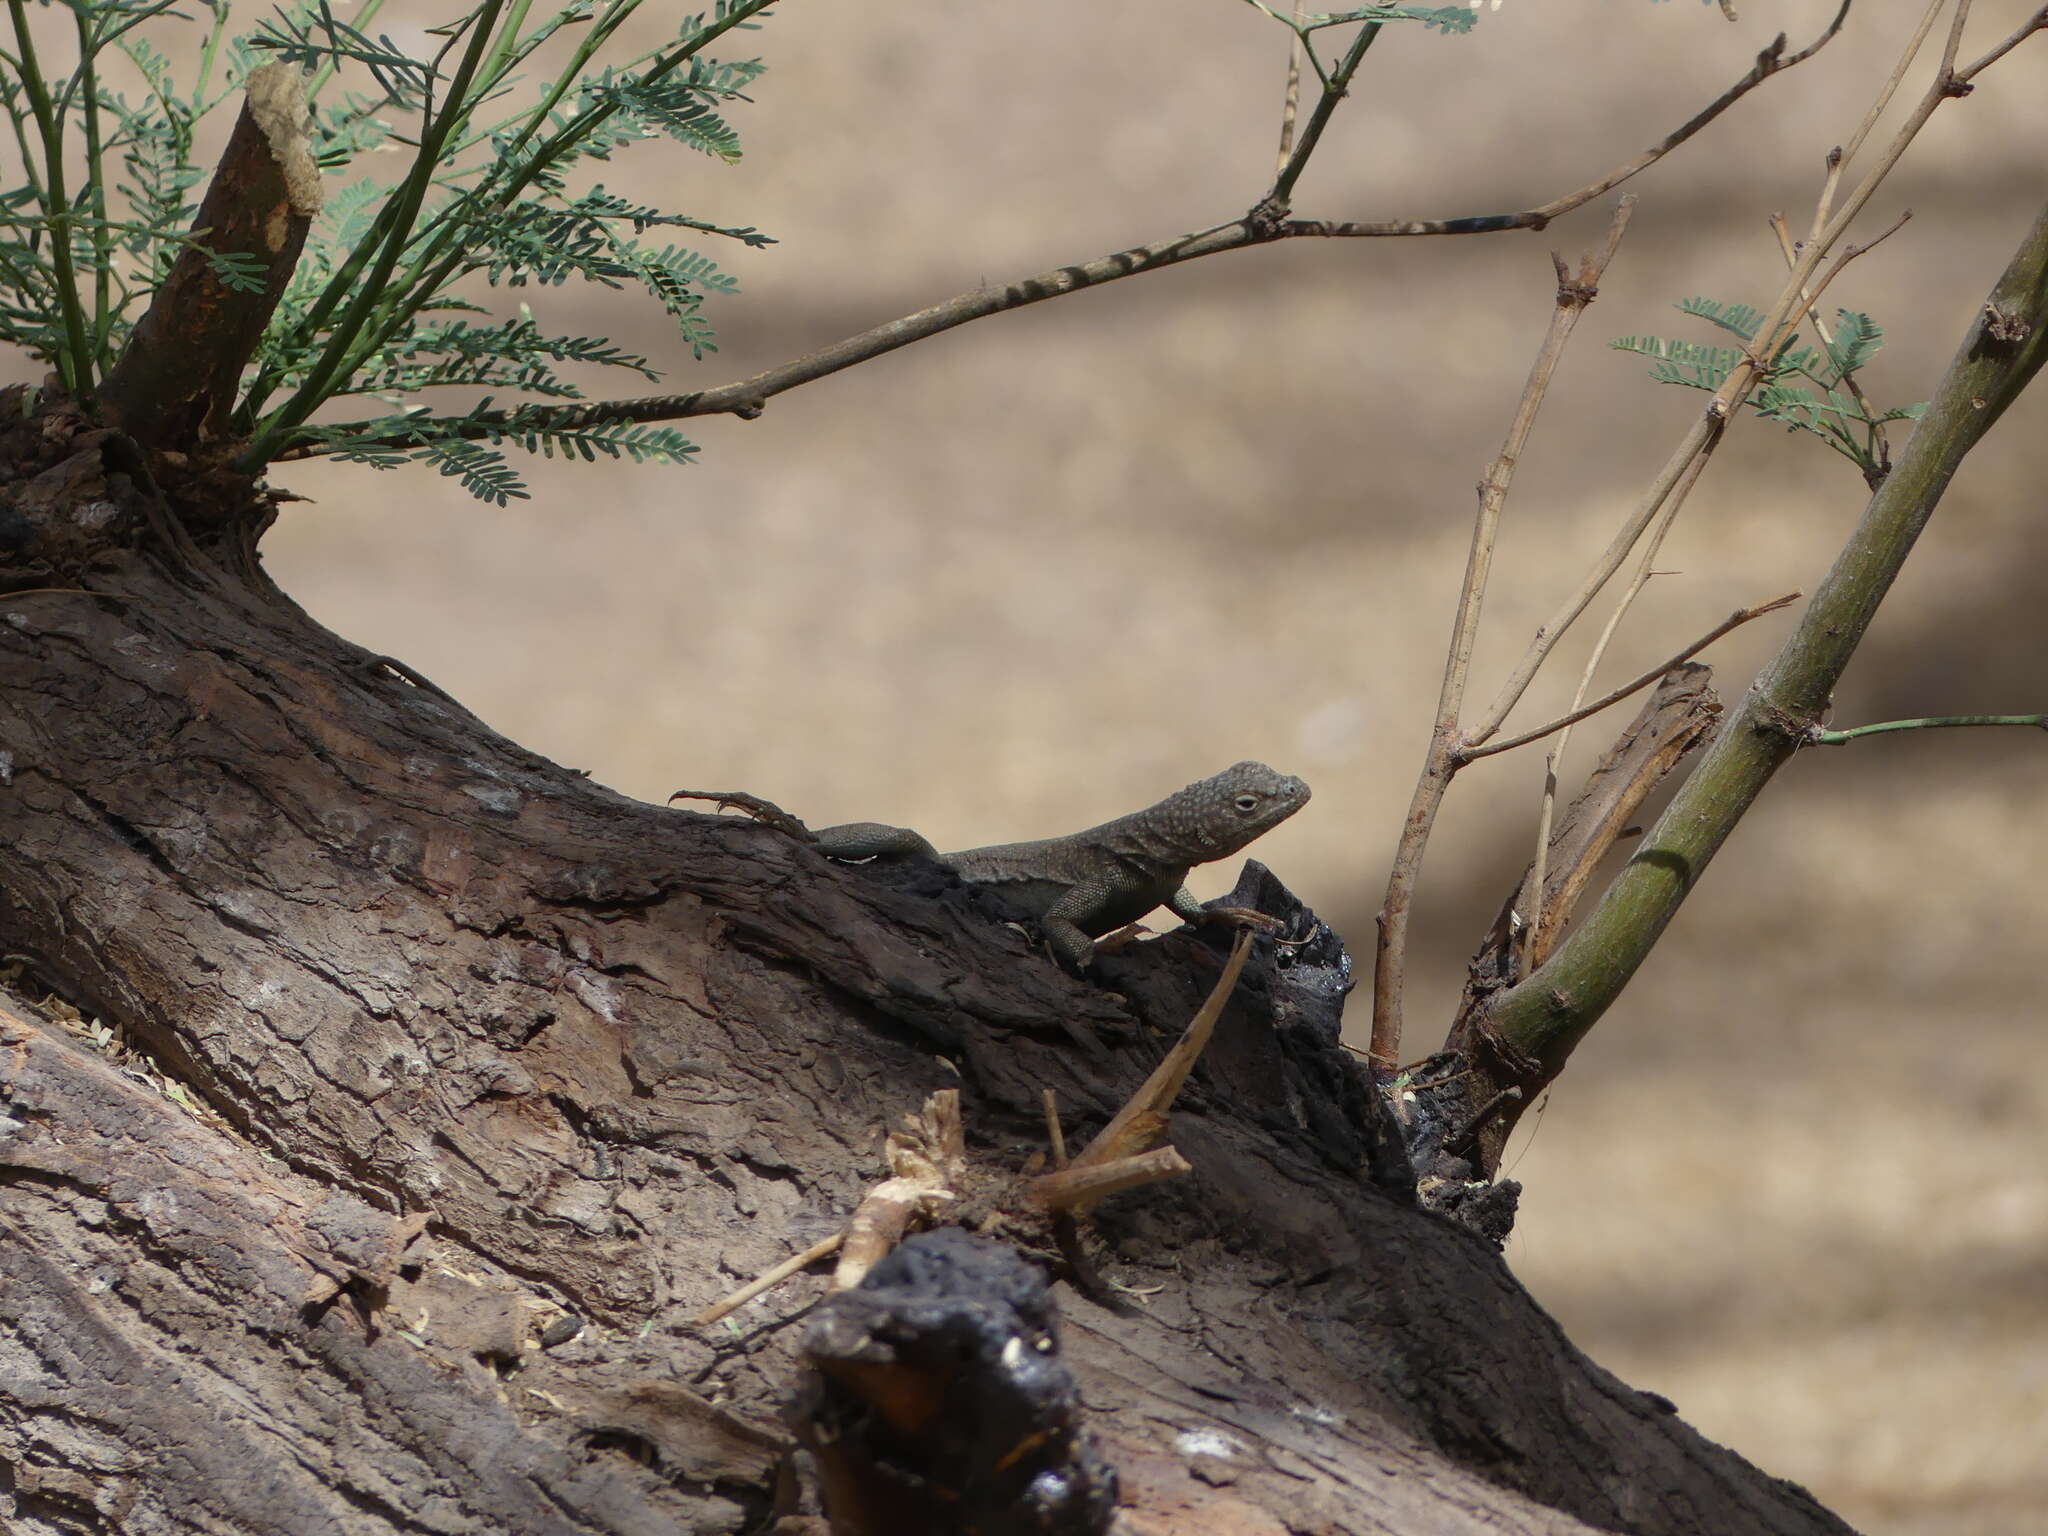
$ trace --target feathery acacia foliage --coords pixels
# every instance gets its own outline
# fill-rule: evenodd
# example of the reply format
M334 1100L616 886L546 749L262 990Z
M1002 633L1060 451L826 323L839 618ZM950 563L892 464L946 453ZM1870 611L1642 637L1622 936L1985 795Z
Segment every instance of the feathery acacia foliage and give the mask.
M758 61L719 62L704 51L725 34L751 28L773 0L725 0L676 22L667 42L623 60L621 31L646 0L565 0L535 18L533 0L482 0L430 34L436 49L421 57L371 28L383 0L366 0L343 22L324 0L298 0L236 38L226 0L59 0L74 22L74 60L63 79L46 74L21 0L7 0L13 48L0 48L0 104L22 153L23 185L0 192L0 338L50 365L67 391L90 398L179 249L191 244L196 192L206 173L192 158L196 124L219 105L238 103L240 83L256 64L275 58L306 72L315 160L329 176L344 178L372 151L403 151L410 162L396 180L346 179L320 216L246 378L232 422L251 470L297 444L379 465L425 458L491 501L526 494L494 444L553 454L684 461L696 450L674 431L605 423L564 431L521 423L516 407L481 438L473 427L489 398L451 412L427 406L341 426L313 420L336 396L371 395L394 407L420 389L503 389L549 400L583 396L559 365L616 367L657 379L646 358L598 338L547 334L524 304L515 319L492 319L475 286L559 285L573 278L650 293L699 358L717 348L701 306L736 286L710 257L651 235L676 230L763 247L770 236L637 203L588 181L587 170L641 139L669 139L727 165L739 160L740 140L725 114L762 72ZM188 22L207 12L206 40L188 84L136 29L155 20ZM257 284L261 268L246 258L212 256L215 273L231 287ZM107 83L113 72L138 75L145 89L133 100ZM83 160L80 186L65 178ZM381 450L350 451L376 437Z
M1920 419L1925 403L1875 410L1854 378L1883 345L1883 329L1867 314L1839 308L1834 335L1802 348L1795 333L1770 361L1747 405L1761 418L1782 423L1788 431L1810 433L1856 465L1874 485L1889 469L1881 428L1889 422ZM1610 342L1611 347L1652 358L1651 377L1657 381L1710 392L1718 391L1745 350L1654 336L1625 336ZM1750 306L1693 297L1674 306L1752 344L1764 315Z
M256 471L286 452L335 454L379 465L425 458L493 501L526 494L493 445L683 461L696 450L677 434L633 424L532 416L521 404L583 397L560 365L615 367L656 379L647 359L600 338L546 334L525 305L509 320L478 301L478 288L558 285L573 279L646 291L699 359L717 348L703 305L736 285L709 256L655 235L670 230L762 247L770 236L634 202L589 179L591 169L641 139L667 139L728 165L741 153L728 113L762 73L758 60L718 61L705 50L728 33L753 28L774 0L723 0L676 23L668 41L622 60L622 32L649 0L479 0L428 34L430 52L373 30L385 0L360 0L344 22L326 0L292 0L242 36L231 31L229 0L43 0L73 20L73 61L62 79L44 70L23 0L1 0L12 23L11 51L0 37L0 105L22 154L22 185L0 191L0 338L50 365L66 391L89 400L180 251L194 246L195 197L206 172L193 158L196 125L221 105L239 103L241 83L260 61L278 60L305 73L315 162L336 183L245 376L230 422L244 468ZM1469 32L1483 11L1472 5L1375 5L1293 16L1249 0L1295 33L1332 102L1343 93L1314 45L1328 28L1355 28L1344 77L1382 25L1407 22L1444 35ZM186 82L138 29L155 22L205 25L201 48ZM1846 439L1837 404L1802 403L1790 384L1760 406L1823 435ZM439 388L513 392L512 407L407 405L407 396ZM254 259L208 252L210 267L226 286L257 291L264 271ZM336 425L318 417L341 396L370 396L389 408L383 416ZM394 180L355 174L374 151L405 166ZM116 74L142 82L134 99L113 87Z

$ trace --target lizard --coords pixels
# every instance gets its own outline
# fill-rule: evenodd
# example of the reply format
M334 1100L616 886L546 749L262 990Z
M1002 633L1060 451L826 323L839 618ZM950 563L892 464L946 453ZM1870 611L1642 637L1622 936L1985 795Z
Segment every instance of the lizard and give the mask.
M970 883L992 887L1035 917L1056 957L1077 974L1091 964L1098 939L1163 905L1191 923L1215 916L1198 902L1184 883L1192 867L1230 856L1301 808L1311 797L1306 782L1254 761L1245 761L1187 786L1146 809L1067 836L939 853L927 839L910 829L865 821L811 830L784 811L750 794L679 791L670 797L716 800L771 824L831 857L852 860L887 854L918 854L935 860Z

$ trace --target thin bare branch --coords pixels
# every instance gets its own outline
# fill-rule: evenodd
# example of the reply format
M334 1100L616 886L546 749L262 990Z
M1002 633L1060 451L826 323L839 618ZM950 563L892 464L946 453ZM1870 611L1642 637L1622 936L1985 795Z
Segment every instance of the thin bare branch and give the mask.
M1534 635L1529 646L1483 715L1465 735L1468 751L1491 739L1517 703L1557 643L1617 572L1676 488L1692 472L1696 460L1710 454L1719 440L1729 407L1719 392L1655 476L1653 482L1584 579ZM1740 373L1740 363L1731 380Z
M691 1318L692 1326L707 1326L720 1320L746 1303L811 1265L837 1252L843 1243L845 1234L842 1229L770 1269Z
M1056 1170L1068 1167L1069 1159L1058 1109L1056 1093L1052 1088L1041 1090L1052 1166Z
M1837 167L1847 164L1859 151L1903 80L1947 0L1930 0L1916 30L1877 93L1847 145L1838 150L1835 157ZM1826 216L1831 209L1832 196L1825 192L1820 201L1821 215L1816 231L1825 224Z
M1831 216L1811 244L1820 250L1802 250L1802 261L1816 263L1857 217L1935 111L1947 100L1958 94L1950 67L1953 47L1959 41L1961 25L1967 14L1969 0L1960 0L1944 64L1912 112L1887 145L1879 161L1852 193L1846 205ZM1791 323L1790 315L1778 315L1779 324ZM1793 308L1788 296L1785 308ZM1761 332L1772 330L1766 325Z
M1807 60L1833 39L1844 25L1852 0L1844 0L1826 29L1808 46L1788 56L1784 51L1788 39L1781 33L1759 55L1751 71L1681 127L1631 160L1598 180L1532 212L1546 219L1556 217L1596 198L1634 176L1688 140L1755 87L1773 75Z
M1303 127L1291 154L1283 160L1272 188L1250 218L1255 225L1284 215L1291 202L1292 194L1338 105L1345 99L1354 75L1382 29L1383 23L1366 22L1341 60L1330 72L1317 103Z
M1192 1166L1178 1150L1169 1146L1097 1163L1077 1163L1064 1170L1039 1176L1028 1185L1030 1197L1049 1210L1082 1213L1110 1195L1141 1185L1193 1172Z
M1803 253L1807 246L1819 240L1828 223L1834 200L1844 173L1846 158L1840 146L1830 150L1825 160L1825 173L1821 191L1817 199L1807 241L1801 244L1799 250Z
M1972 0L1956 0L1950 28L1945 43L1938 74L1937 84L1944 87L1954 80L1956 63L1959 53L1962 36L1966 26Z
M1835 18L1813 43L1793 54L1782 53L1782 38L1760 54L1756 66L1693 119L1627 164L1556 200L1523 212L1446 219L1338 222L1286 218L1273 193L1244 218L1046 272L1003 286L978 289L850 337L741 381L696 392L478 414L436 440L483 440L512 432L568 432L603 426L727 415L753 420L776 395L967 323L1163 267L1290 238L1390 238L1484 234L1517 229L1543 229L1554 219L1591 201L1656 162L1766 80L1811 57L1837 34L1853 0L1845 0ZM333 450L323 442L300 442L276 454L276 462L319 456ZM402 435L356 440L351 446L405 448L413 443ZM1305 132L1289 163L1303 163L1313 147ZM1274 190L1292 186L1283 170Z
M1468 762L1516 749L1595 715L1655 682L1673 667L1687 661L1736 628L1795 602L1802 594L1795 591L1754 607L1737 610L1720 624L1681 651L1623 685L1589 704L1581 705L1537 728L1461 752L1460 762Z
M1810 291L1802 290L1806 305L1810 307L1853 260L1868 253L1896 233L1912 218L1912 211L1903 210L1895 221L1878 235L1864 244L1845 247Z
M1500 451L1482 481L1470 550L1428 754L1411 800L1377 921L1371 1060L1377 1069L1390 1073L1398 1067L1408 919L1427 841L1450 780L1460 766L1455 755L1462 738L1460 719L1502 508L1560 356L1580 316L1597 295L1598 285L1627 227L1635 200L1625 196L1617 207L1603 248L1582 258L1576 275L1553 253L1558 282L1551 319Z
M1518 748L1597 714L1655 682L1672 668L1687 661L1736 628L1797 601L1803 593L1793 592L1754 607L1739 610L1687 647L1634 679L1589 704L1582 705L1540 727L1469 751L1464 756L1465 762Z
M2035 33L2048 29L2048 6L2044 6L1999 44L1969 66L1955 71L1955 78L1958 83L1965 84Z
M1514 228L1542 229L1551 221L1592 201L1643 171L1691 138L1763 81L1810 58L1835 37L1843 25L1853 0L1845 0L1828 26L1810 45L1790 55L1783 53L1787 39L1781 34L1759 54L1753 69L1691 119L1640 154L1593 181L1536 208L1519 213L1437 221L1353 222L1320 225L1317 232L1342 236L1406 236L1472 233Z

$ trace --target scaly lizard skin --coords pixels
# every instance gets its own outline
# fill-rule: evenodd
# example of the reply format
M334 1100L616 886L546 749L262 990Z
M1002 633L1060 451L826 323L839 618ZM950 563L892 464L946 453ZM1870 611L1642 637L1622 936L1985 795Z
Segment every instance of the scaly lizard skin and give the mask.
M1304 781L1248 760L1184 788L1149 808L1065 837L989 846L941 855L915 831L876 823L854 823L820 829L810 839L822 852L842 859L889 853L918 853L938 860L969 882L994 887L1037 918L1056 956L1076 972L1093 959L1095 938L1126 925L1163 904L1190 923L1210 916L1185 886L1191 867L1230 856L1302 807L1311 796Z

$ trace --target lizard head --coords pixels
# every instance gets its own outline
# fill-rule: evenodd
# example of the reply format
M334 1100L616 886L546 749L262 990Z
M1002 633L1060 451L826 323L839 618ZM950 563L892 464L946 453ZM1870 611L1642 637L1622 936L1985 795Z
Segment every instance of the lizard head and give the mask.
M1227 857L1294 813L1311 798L1309 787L1298 777L1286 775L1256 761L1242 761L1212 777L1190 785L1170 797L1162 807L1191 848L1199 849L1199 862Z

